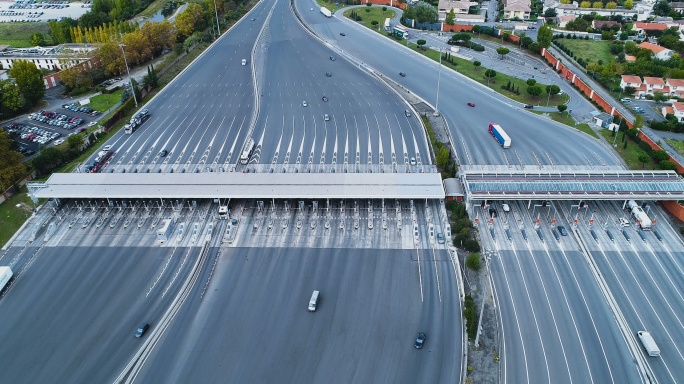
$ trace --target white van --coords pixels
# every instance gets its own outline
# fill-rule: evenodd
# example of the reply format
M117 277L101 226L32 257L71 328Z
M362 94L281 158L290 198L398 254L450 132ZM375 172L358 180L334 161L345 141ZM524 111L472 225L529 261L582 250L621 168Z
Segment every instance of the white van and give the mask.
M313 312L315 312L317 307L317 302L319 298L319 292L318 290L314 290L310 299L308 307L308 311Z
M638 331L637 334L649 356L655 357L660 356L660 351L657 345L649 332L643 331Z
M244 66L245 66L247 62L247 61L246 59L242 59L241 63L243 67Z

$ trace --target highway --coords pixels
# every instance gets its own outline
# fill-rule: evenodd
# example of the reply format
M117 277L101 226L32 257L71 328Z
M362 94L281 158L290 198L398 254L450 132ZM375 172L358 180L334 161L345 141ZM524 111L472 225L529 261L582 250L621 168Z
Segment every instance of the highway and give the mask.
M442 68L440 79L439 109L449 124L456 151L462 164L486 165L493 164L537 166L542 165L583 165L597 167L614 166L620 163L618 159L597 140L585 134L540 116L524 112L520 104L515 103L458 74ZM402 85L432 104L436 104L438 72L438 64L421 56L405 47L344 18L341 12L336 12L330 20L318 12L301 11L301 16L320 36L343 51ZM500 123L512 139L512 147L507 150L502 149L487 132L489 123ZM308 10L310 2L303 0L295 1L299 9ZM473 108L467 106L468 101L477 105ZM399 72L406 72L406 77L399 76ZM339 36L341 31L347 36Z
M109 231L95 230L94 224L85 230L73 228L71 233L80 245L14 247L0 257L3 266L11 263L16 277L0 301L0 314L4 324L0 330L3 346L0 352L4 367L0 372L0 383L100 383L113 382L115 375L143 343L133 336L141 322L150 322L154 331L155 323L168 306L183 281L176 276L185 276L200 248L178 248L172 249L141 246L126 246L121 238L114 240ZM132 234L131 238L141 239Z
M329 171L330 167L319 168L323 165L341 165L345 171L372 171L375 164L396 164L401 171L410 165L413 157L417 166L431 163L424 132L415 115L406 116L405 111L411 108L383 84L348 61L337 57L336 53L311 36L293 18L287 2L278 2L267 27L268 43L261 46L258 55L264 55L258 61L265 63L262 72L267 80L262 85L260 115L253 135L260 149L258 159L251 159L256 163L281 165L284 170L288 164L307 164L307 170Z

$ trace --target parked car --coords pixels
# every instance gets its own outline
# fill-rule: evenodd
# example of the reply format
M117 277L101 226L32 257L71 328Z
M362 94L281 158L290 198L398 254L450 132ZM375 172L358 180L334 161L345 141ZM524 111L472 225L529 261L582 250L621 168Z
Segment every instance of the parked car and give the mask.
M534 107L533 105L529 104L525 104L524 107L526 109L533 109Z

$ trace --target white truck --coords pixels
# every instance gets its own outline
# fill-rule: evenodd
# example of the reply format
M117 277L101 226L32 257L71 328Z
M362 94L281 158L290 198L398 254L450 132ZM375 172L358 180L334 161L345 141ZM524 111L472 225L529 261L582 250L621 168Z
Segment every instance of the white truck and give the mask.
M637 334L642 344L649 355L650 356L655 357L660 356L660 351L657 345L652 337L649 332L645 331L638 331Z
M13 276L13 272L9 266L0 266L0 292L4 289L7 284L12 277Z
M332 12L326 8L321 6L320 11L324 16L328 17L332 17Z

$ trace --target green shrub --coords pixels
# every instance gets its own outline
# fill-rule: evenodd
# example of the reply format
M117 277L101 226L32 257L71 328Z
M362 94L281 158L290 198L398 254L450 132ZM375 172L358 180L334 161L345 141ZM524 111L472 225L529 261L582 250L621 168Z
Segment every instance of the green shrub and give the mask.
M478 271L480 268L480 255L477 253L473 253L467 257L466 262L466 266L470 269L474 271Z

